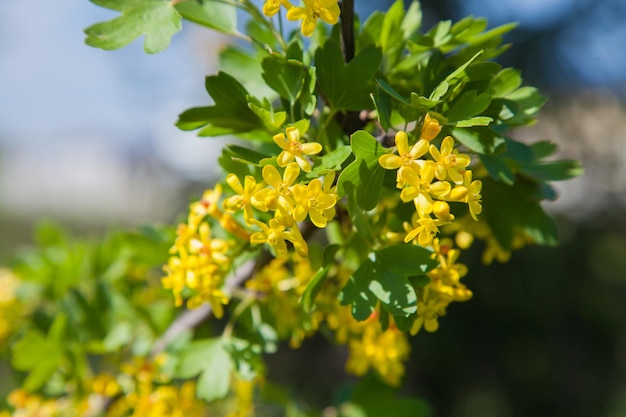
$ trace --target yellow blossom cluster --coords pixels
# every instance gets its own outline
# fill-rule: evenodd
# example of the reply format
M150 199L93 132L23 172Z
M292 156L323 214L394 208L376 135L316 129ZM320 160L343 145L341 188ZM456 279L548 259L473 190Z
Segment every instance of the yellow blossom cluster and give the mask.
M307 314L303 311L301 300L304 291L314 275L309 260L294 254L291 271L287 264L287 258L275 259L271 261L250 279L245 284L246 289L253 292L260 304L265 306L271 316L275 320L274 327L280 339L288 339L291 348L298 348L306 337L312 334L318 327L319 323L315 316Z
M357 321L352 314L350 306L341 305L338 299L338 294L354 271L338 265L333 279L327 279L316 299L316 310L314 314L318 323L324 323L333 332L336 342L348 346L349 357L346 363L346 371L360 377L371 369L375 371L387 384L398 386L405 371L404 362L409 358L410 348L406 333L398 330L391 319L390 323L384 328L380 320L380 314L377 309L365 321Z
M64 397L48 399L20 388L16 389L9 393L7 400L9 406L13 408L13 412L5 411L0 412L0 417L79 417L93 415L97 415L90 412L85 401L81 404L76 404L71 397Z
M520 230L516 230L511 245L511 250L507 250L502 247L493 233L487 222L483 221L473 221L468 217L464 217L459 219L452 224L446 226L444 232L455 235L455 242L459 248L466 249L470 247L476 238L485 242L485 246L481 258L482 263L486 265L491 264L494 260L503 263L507 262L510 258L512 250L520 249L528 244L532 244L533 240L527 235Z
M164 269L166 275L162 280L163 287L173 291L175 298L176 305L182 305L184 288L190 290L192 294L187 304L189 308L194 308L206 302L210 303L214 313L217 317L221 317L223 313L223 307L228 301L228 296L223 290L224 281L232 265L232 252L234 243L229 240L213 236L210 219L217 221L224 229L239 237L247 236L245 230L229 214L222 211L219 206L222 189L218 184L214 189L206 191L200 201L191 204L187 223L179 225L176 232L177 236L173 246L170 251L171 255Z
M10 269L4 268L0 268L0 345L12 332L16 327L18 319L21 314L21 304L16 296L19 280L15 274Z
M432 245L433 251L433 257L440 265L427 273L430 282L417 290L418 302L417 317L410 332L414 336L422 327L429 332L434 332L439 328L438 318L445 315L446 309L451 302L461 302L469 300L472 296L472 292L460 281L467 273L467 267L463 264L457 262L461 251L453 247L452 240L435 238Z
M176 385L164 374L160 370L161 357L153 362L142 359L137 359L132 363L128 363L122 366L120 374L115 378L105 374L98 375L92 383L93 395L105 399L105 402L110 402L106 409L106 417L120 417L124 416L135 417L200 417L205 415L206 403L195 398L195 381L187 381L180 386Z
M297 180L302 172L310 172L313 164L308 157L318 153L323 149L319 143L302 141L297 127L288 127L285 133L274 135L274 142L282 149L276 160L277 166L267 163L262 170L262 181L258 182L253 175L244 176L243 181L235 174L227 174L226 182L235 194L222 198L222 189L220 185L205 192L201 200L191 204L187 223L179 225L168 263L164 268L166 275L162 280L164 288L173 290L177 305L182 305L185 290L191 294L186 306L193 308L207 302L211 304L214 314L220 318L223 313L223 306L228 303L229 295L224 289L225 280L232 267L232 263L247 243L255 245L266 244L271 247L277 259L290 258L290 245L299 258L307 258L308 246L298 226L298 222L302 222L308 217L317 228L324 228L335 215L335 205L338 199L334 182L335 176L334 171L306 182ZM214 234L212 227L217 224L223 230L229 232L231 239ZM243 222L239 223L234 216L242 212Z
M427 114L425 118L420 137L413 145L409 146L409 138L406 132L400 130L395 137L397 154L384 154L379 159L379 163L384 169L397 170L397 187L401 190L400 197L403 202L413 202L416 210L410 223L405 223L405 243L413 241L422 246L429 246L440 231L439 227L452 221L455 217L450 211L449 202L460 202L467 203L471 215L475 220L482 210L480 193L482 185L481 181L472 179L472 172L467 168L472 160L468 155L459 153L454 146L454 140L450 135L444 138L439 148L430 143L442 131L438 121ZM428 153L430 158L425 158Z
M231 213L242 211L245 222L251 226L255 226L260 230L250 235L250 244L268 244L273 250L276 257L281 258L289 256L287 241L291 243L299 256L304 258L308 257L308 246L299 229L297 223L303 221L308 217L317 228L324 228L335 215L335 205L338 198L333 184L335 176L333 171L320 178L315 178L306 184L296 181L302 171L310 172L312 163L305 157L319 153L322 149L321 144L314 142L306 143L302 142L299 130L295 127L288 127L285 134L281 133L274 136L274 142L282 149L277 159L277 167L270 164L264 166L262 170L263 181L259 182L251 175L246 176L243 182L234 174L228 174L226 181L236 194L226 198L223 203L224 209ZM260 221L268 215L255 215L254 209L262 213L273 213L272 219Z
M279 12L282 6L287 10L287 19L293 21L301 20L301 31L304 36L311 36L319 19L329 24L334 25L339 21L340 9L337 0L303 0L303 7L297 7L293 5L287 0L266 0L263 7L263 13L269 17L273 16Z
M404 373L404 363L408 358L410 351L410 346L406 338L406 334L397 329L393 323L383 330L376 310L369 319L359 323L361 330L359 336L352 336L349 342L349 349L350 355L346 364L346 370L358 376L362 376L371 368L375 370L386 383L395 386L400 384L400 380Z

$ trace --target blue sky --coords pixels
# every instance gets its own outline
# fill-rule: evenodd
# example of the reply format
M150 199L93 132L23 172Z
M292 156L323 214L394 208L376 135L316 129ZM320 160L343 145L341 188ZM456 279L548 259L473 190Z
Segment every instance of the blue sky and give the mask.
M123 141L131 146L145 143L153 133L178 135L172 124L179 112L189 107L207 103L208 98L203 90L203 77L216 70L199 53L197 40L215 35L189 24L173 40L171 47L163 53L151 56L144 54L140 40L119 51L103 51L85 46L82 30L91 24L113 17L115 13L96 6L85 0L59 0L51 1L21 0L0 2L0 106L2 123L0 127L0 143L27 144L59 138L65 139L89 136L102 136L111 141ZM520 21L522 29L535 30L561 25L555 36L544 45L545 52L563 72L551 74L558 82L566 72L569 79L583 84L600 85L610 83L625 84L626 54L620 51L626 38L626 26L622 23L626 12L626 2L619 0L602 0L602 7L592 7L590 12L572 19L570 12L587 4L591 0L457 0L459 17L468 14L488 16L492 25L512 20ZM567 27L562 24L567 17Z

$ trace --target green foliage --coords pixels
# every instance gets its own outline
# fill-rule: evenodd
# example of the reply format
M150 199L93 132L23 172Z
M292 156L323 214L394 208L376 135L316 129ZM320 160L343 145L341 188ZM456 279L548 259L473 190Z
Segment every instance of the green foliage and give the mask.
M345 305L351 305L354 317L358 320L365 320L373 313L379 301L387 312L395 316L406 317L413 314L417 311L417 301L414 289L407 278L422 275L431 269L437 264L431 258L431 252L423 248L409 244L399 244L381 249L372 253L370 258L366 259L354 273L340 294L340 301Z
M348 64L344 64L340 45L337 40L330 38L323 46L316 51L315 62L318 82L321 93L334 110L358 110L372 108L370 96L374 89L373 78L381 62L382 56L381 50L373 46L368 46L355 56Z
M470 300L472 293L461 280L468 271L452 238L471 234L501 259L523 242L554 246L557 241L556 225L540 204L556 195L550 183L583 173L577 161L549 159L557 149L547 141L527 145L507 136L510 128L531 125L546 99L533 87L523 85L520 72L492 61L507 48L501 37L516 25L504 25L488 30L486 19L469 17L455 23L446 19L423 31L420 3L397 0L386 13L376 11L360 25L352 21L352 2L342 2L341 21L330 33L320 25L309 42L295 32L285 39L280 21L285 3L266 3L263 12L251 1L175 0L91 0L95 4L120 12L118 17L86 28L86 44L103 49L119 49L144 34L144 48L149 54L165 50L184 19L250 43L226 47L220 54L221 72L204 80L212 104L183 111L175 125L203 137L234 136L246 142L225 146L218 161L226 177L190 205L188 218L175 230L151 228L128 232L112 232L99 242L73 241L52 225L40 228L37 248L18 257L9 273L0 268L0 278L20 289L0 300L0 314L8 310L25 321L22 327L0 318L0 343L6 343L11 365L26 391L56 399L99 399L103 406L89 415L108 415L111 409L138 414L143 400L166 413L193 416L195 400L221 415L233 410L248 417L264 403L291 417L321 415L304 407L285 390L260 380L265 379L264 354L275 353L283 340L296 348L317 331L348 347L347 370L361 377L371 370L386 384L400 384L410 349L406 332L436 331L449 303ZM429 408L420 400L402 396L370 375L324 414L353 417L430 416ZM289 16L307 15L301 29L308 34L312 15L332 22L340 9L333 3L305 3L305 10L291 9ZM237 8L249 17L244 34L238 32ZM219 319L203 325L211 313Z
M236 9L232 6L224 3L198 0L182 2L176 5L172 1L162 0L89 0L97 5L121 12L120 16L111 20L93 25L84 30L87 36L86 41L87 45L107 50L114 50L126 46L140 36L145 34L144 48L147 53L153 54L165 50L169 45L172 36L181 30L181 17L210 28L225 33L236 33Z
M247 132L264 126L262 121L248 105L248 93L242 85L234 78L222 71L218 75L206 77L205 88L215 103L213 106L193 108L186 111L181 114L176 124L181 130L194 130L200 128L199 136L217 136L232 133Z
M360 207L364 210L370 210L375 207L379 199L383 180L386 171L379 165L378 160L385 152L380 143L370 134L364 131L357 131L351 137L351 144L352 150L355 156L355 160L343 171L338 181L338 192L340 196L355 192L356 197Z

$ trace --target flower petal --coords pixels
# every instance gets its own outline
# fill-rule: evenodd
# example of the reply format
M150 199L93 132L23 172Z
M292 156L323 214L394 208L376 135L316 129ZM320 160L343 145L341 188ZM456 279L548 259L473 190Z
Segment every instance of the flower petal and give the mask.
M282 181L280 174L276 168L272 165L266 165L262 171L262 175L265 182L275 188L279 188Z
M400 168L402 165L402 160L398 155L392 154L384 154L386 155L382 155L379 159L379 164L384 168L389 170L396 169Z

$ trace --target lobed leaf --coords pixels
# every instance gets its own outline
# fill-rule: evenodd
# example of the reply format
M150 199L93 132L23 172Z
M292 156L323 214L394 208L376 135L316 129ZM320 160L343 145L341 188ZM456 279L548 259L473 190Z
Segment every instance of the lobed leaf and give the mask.
M122 12L121 16L108 21L95 24L84 30L87 37L85 41L87 45L107 50L113 50L121 48L129 44L141 35L145 35L144 50L148 53L153 54L165 50L169 45L172 36L181 30L181 16L169 0L138 0L128 1L124 0L96 1L91 0L95 3Z

